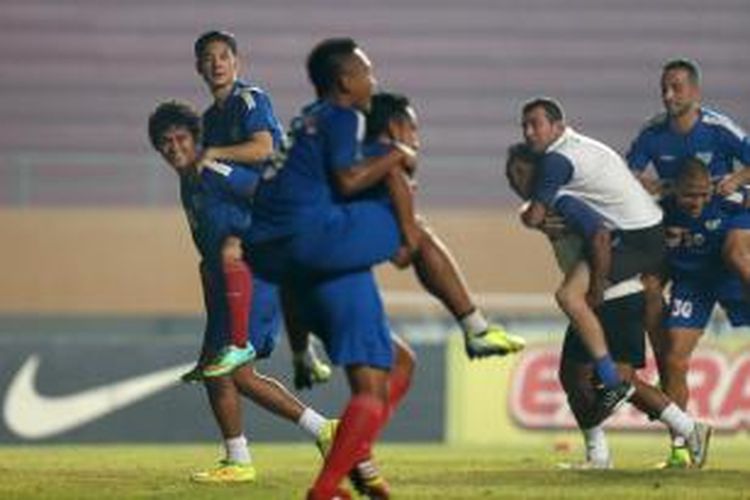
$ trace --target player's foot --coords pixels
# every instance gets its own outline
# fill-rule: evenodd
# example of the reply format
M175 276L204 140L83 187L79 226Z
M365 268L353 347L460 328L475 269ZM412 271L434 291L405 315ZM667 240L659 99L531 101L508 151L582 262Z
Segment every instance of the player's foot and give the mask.
M682 446L678 447L673 446L666 460L657 465L657 468L662 469L686 469L692 467L692 461L690 452L687 448Z
M184 383L191 384L195 384L200 383L203 379L203 368L200 364L196 364L192 369L185 373L180 376L180 380Z
M337 488L333 494L322 494L317 492L313 489L308 490L307 497L306 495L307 500L351 500L351 494L345 489L341 488Z
M216 467L203 471L195 472L191 474L190 478L193 482L204 483L226 483L253 482L256 478L256 471L252 464L248 463L241 463L226 459L220 461Z
M557 466L559 469L570 470L606 470L614 468L613 467L612 459L608 458L604 460L593 460L589 459L584 461L576 462L568 462L558 463Z
M635 392L635 388L630 382L622 381L613 387L604 387L598 390L597 399L597 404L596 408L598 417L598 422L602 422L624 405Z
M372 500L386 500L390 498L389 486L372 458L372 456L357 463L353 469L349 472L349 478L356 491L360 494Z
M326 456L330 450L339 424L339 419L328 419L321 429L316 440L316 445L320 451L322 458Z
M470 359L481 358L494 355L501 356L520 351L525 347L526 343L524 339L518 336L510 334L501 325L491 325L486 331L475 335L469 334L465 334L465 348L467 355Z
M692 459L693 467L698 468L702 468L707 460L710 439L713 430L711 426L705 423L700 422L696 422L692 433L687 438L686 444L689 452Z
M330 378L332 374L331 367L320 359L311 345L304 353L298 357L296 355L293 361L294 377L294 387L298 390L311 388L315 384L319 384L326 383Z
M212 360L203 368L202 375L209 378L222 376L230 373L240 366L248 362L254 358L255 352L252 345L248 344L242 348L232 345L225 348Z

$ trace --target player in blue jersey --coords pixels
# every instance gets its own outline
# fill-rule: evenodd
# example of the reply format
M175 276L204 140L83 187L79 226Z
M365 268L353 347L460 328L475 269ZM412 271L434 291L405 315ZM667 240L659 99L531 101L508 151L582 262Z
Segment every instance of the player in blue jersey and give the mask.
M668 277L672 282L668 312L665 323L667 345L661 382L666 392L681 408L686 408L688 400L687 376L689 361L717 302L722 306L733 326L750 326L750 215L741 199L737 202L712 192L710 172L700 160L690 158L684 162L675 180L674 193L663 200L668 253ZM681 437L674 437L671 451L664 466L672 468L690 467L690 460Z
M592 309L601 303L603 290L607 281L619 281L659 267L663 252L663 229L661 225L662 212L638 182L633 178L621 157L610 148L602 143L578 133L566 124L561 105L553 99L541 97L528 101L522 108L523 136L528 147L540 155L535 183L529 206L522 214L522 220L529 227L537 228L543 225L546 213L562 197L570 193L586 201L604 217L610 227L619 231L613 259L593 259L590 263L580 262L566 274L563 283L556 293L557 302L573 323L596 363L597 372L603 384L600 394L601 406L605 412L611 412L624 403L633 392L633 387L627 381L621 380L609 352L603 329ZM597 233L594 242L601 247L609 247L608 233ZM596 257L607 257L609 253L595 253Z
M698 467L706 463L711 427L695 421L658 389L642 381L634 371L645 366L645 345L643 324L644 288L637 275L613 279L603 292L603 301L595 310L596 318L601 322L607 344L620 376L625 380L631 381L635 389L631 402L644 413L663 422L670 430L688 442L690 451ZM601 423L603 415L597 401L597 391L594 380L598 378L595 362L572 321L566 332L561 358L560 380L568 398L569 405L583 434L586 446L586 461L575 468L611 468L611 458ZM580 195L566 193L556 199L548 212L562 218L561 230L553 233L547 232L560 268L566 275L575 272L579 262L587 262L588 266L594 267L597 260L616 260L617 249L596 242L600 240L613 241L620 231L609 229L603 216L592 208ZM506 165L506 175L513 190L524 200L532 198L543 159L523 143L510 148Z
M174 101L160 105L149 118L149 134L151 143L178 175L182 202L196 247L202 258L200 271L207 317L203 351L208 358L222 349L225 343L222 337L228 327L228 306L219 276L220 272L216 260L244 259L239 241L246 239L252 220L247 200L259 182L259 172L227 163L200 163L198 159L200 150L200 116L188 105ZM228 375L204 379L211 407L224 438L226 457L217 468L193 474L192 479L201 482L238 482L254 480L255 475L243 431L238 391L271 412L300 425L323 445L332 439L334 424L300 402L276 380L256 372L252 365L244 364ZM252 359L261 359L270 355L277 341L281 313L276 286L264 281L258 276L253 276L254 303L245 324L249 331L248 347Z
M718 183L718 192L727 195L735 191L742 185L750 182L750 171L747 167L735 171L735 162L746 166L750 165L750 138L734 121L724 114L701 105L701 76L699 67L695 62L684 59L676 59L667 62L663 67L661 77L661 94L665 111L649 120L632 143L627 155L628 164L651 193L660 193L664 184L667 188L676 176L680 165L688 158L698 158L707 165L713 181ZM646 171L650 164L654 167L656 179Z
M231 161L262 173L274 167L274 157L282 147L283 129L275 115L270 98L262 89L239 78L240 68L236 38L226 31L207 31L194 42L194 52L197 70L212 94L215 102L203 113L204 145L201 162L207 164L217 160ZM299 333L292 317L288 316L287 324L292 326L288 331L293 353L294 379L296 388L309 387L314 383L327 381L331 374L330 368L320 361L307 340L307 335ZM243 262L230 266L224 265L222 277L228 292L230 317L229 316L230 334L233 339L239 339L244 331L243 318L248 317L244 307L249 303L247 289L251 280L251 269ZM234 352L231 348L226 352L224 365L231 366Z

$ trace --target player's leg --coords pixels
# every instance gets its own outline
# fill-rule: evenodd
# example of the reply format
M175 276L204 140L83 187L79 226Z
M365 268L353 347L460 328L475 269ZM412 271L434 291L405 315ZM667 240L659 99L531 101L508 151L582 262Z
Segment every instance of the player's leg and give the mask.
M712 433L712 428L706 424L696 421L671 400L658 388L641 380L630 365L620 365L621 375L625 379L630 380L636 390L631 399L633 405L650 417L659 420L667 426L671 433L684 439L693 465L699 468L703 466L707 458L709 441Z
M466 351L469 358L506 354L521 351L525 346L525 341L520 337L509 334L499 325L490 325L481 310L476 306L471 297L468 286L459 266L447 247L434 232L423 222L421 226L422 235L419 239L417 251L413 258L413 264L418 278L425 290L438 299L460 324L464 333Z
M316 316L315 320L309 321L320 333L330 359L335 364L345 366L352 393L352 397L343 413L332 447L326 457L325 463L311 492L311 498L328 498L355 464L368 458L368 451L384 423L389 401L389 373L394 363L393 345L389 328L373 273L368 270L357 273L350 273L316 281L310 288L309 301L299 300L308 312ZM387 498L387 485L381 476L380 481L381 490ZM298 282L296 290L300 290L303 285Z
M621 380L609 350L602 325L594 311L587 302L586 297L589 288L590 276L589 265L582 260L565 275L563 282L556 292L555 297L560 307L569 318L584 345L594 361L595 370L606 391L612 394L612 398L605 394L612 402L605 411L612 412L623 403L632 392L632 388Z
M248 342L248 323L252 302L252 272L243 258L242 244L239 238L232 236L220 238L220 258L220 263L216 265L220 268L220 275L215 278L215 286L221 289L222 297L215 300L223 302L225 309L225 320L228 337L226 344L210 362L203 368L203 377L209 377L222 376L230 373L239 366L253 359L255 354L252 346Z
M715 294L710 286L684 279L673 280L668 312L664 325L666 336L662 356L664 360L663 373L660 374L661 386L667 396L683 410L687 408L689 394L687 380L690 359L709 319L715 303ZM683 468L690 465L686 452L686 444L684 438L678 434L672 433L672 441L670 451L664 465L670 468Z
M664 280L659 274L643 274L641 280L644 286L645 306L645 327L654 355L660 379L663 379L665 371L665 352L667 348L667 343L666 332L664 328L664 313L666 306L664 299Z
M315 384L325 383L330 379L332 372L330 366L320 358L316 350L309 327L304 324L298 307L294 301L293 294L282 287L280 292L285 328L292 355L293 369L293 382L296 390L309 389Z
M612 467L612 459L603 427L596 419L597 392L594 386L594 368L590 361L581 361L590 359L574 332L568 329L562 351L559 375L560 382L566 394L568 403L584 439L585 453L585 460L581 463L560 464L562 468L579 469L607 469Z
M196 482L215 483L238 482L249 482L255 480L256 474L247 445L247 441L243 432L241 404L237 391L230 377L216 377L203 380L212 411L222 434L225 451L225 456L216 467L191 474L191 480Z
M727 265L733 272L737 274L744 285L746 296L750 297L750 230L744 229L733 229L728 232L722 251L724 260Z

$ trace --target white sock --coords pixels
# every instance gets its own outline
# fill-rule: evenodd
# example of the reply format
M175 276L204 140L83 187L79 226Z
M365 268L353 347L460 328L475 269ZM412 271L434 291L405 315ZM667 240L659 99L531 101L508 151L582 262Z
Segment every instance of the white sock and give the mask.
M486 331L489 327L489 323L481 311L476 307L472 312L459 319L459 322L465 334L470 335L477 335Z
M665 424L674 432L684 438L688 437L693 430L695 426L693 419L684 412L674 403L670 403L662 412L658 419Z
M249 450L247 446L247 441L243 433L237 437L225 439L224 442L226 453L226 459L241 463L251 463L251 458Z
M585 443L587 460L595 462L605 462L610 460L610 453L604 430L600 424L591 428L586 429L582 429Z
M317 438L322 428L328 420L314 410L308 407L303 412L297 424L304 430L310 434L313 438Z

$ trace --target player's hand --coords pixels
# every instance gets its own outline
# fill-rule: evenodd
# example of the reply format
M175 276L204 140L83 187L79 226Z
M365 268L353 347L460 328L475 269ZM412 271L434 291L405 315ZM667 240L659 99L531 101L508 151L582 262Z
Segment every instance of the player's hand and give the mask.
M651 176L640 174L642 175L637 175L637 178L649 194L655 197L660 197L664 195L662 183L659 179Z
M213 148L208 148L204 149L202 154L196 163L199 172L209 164L217 160Z
M717 184L716 188L718 193L723 196L727 196L737 191L741 187L741 182L738 176L733 174L728 174L721 178Z
M554 213L548 212L545 216L542 223L539 228L543 233L553 240L557 239L564 235L566 231L565 221L563 217Z

